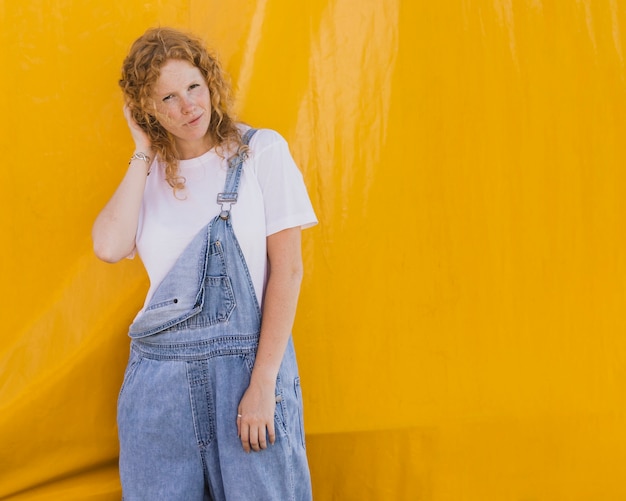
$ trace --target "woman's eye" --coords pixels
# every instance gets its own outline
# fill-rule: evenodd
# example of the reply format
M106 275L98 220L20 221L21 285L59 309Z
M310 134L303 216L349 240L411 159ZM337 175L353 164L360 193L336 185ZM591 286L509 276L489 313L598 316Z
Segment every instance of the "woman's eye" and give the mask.
M192 84L190 87L190 89L192 89L196 88L200 86L200 84L195 83L197 84Z
M174 96L171 95L169 95L165 97L161 100L164 102L168 101L169 100Z

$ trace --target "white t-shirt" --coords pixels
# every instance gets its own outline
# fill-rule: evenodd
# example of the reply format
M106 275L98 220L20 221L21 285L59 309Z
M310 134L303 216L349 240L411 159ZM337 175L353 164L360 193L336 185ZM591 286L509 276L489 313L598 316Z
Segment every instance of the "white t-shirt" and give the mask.
M299 226L303 229L315 225L317 221L302 176L291 155L287 143L276 131L260 128L251 139L249 157L244 163L238 191L238 202L231 207L231 219L234 231L245 258L258 299L262 302L267 270L266 237L282 230ZM212 149L198 158L179 161L180 175L185 178L185 188L175 195L171 186L167 183L163 166L155 163L147 179L137 232L136 247L150 278L150 286L144 306L148 304L155 290L168 273L181 253L193 238L222 209L216 202L217 194L223 191L228 163Z

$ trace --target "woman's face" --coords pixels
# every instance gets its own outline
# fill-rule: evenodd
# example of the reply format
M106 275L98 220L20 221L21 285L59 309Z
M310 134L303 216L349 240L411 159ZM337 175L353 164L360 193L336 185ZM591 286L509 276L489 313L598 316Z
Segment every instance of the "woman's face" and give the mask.
M194 158L203 154L212 147L212 139L207 133L211 116L211 107L210 94L206 81L198 68L187 61L175 59L170 59L164 63L160 70L160 74L152 91L152 98L156 108L156 118L163 127L175 137L176 145L182 159Z

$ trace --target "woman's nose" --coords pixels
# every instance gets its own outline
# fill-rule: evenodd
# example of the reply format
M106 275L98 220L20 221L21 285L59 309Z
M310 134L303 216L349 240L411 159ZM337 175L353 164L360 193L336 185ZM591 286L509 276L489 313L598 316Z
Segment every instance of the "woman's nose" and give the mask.
M182 101L182 111L185 115L190 113L194 111L195 106L192 100L188 98L183 98Z

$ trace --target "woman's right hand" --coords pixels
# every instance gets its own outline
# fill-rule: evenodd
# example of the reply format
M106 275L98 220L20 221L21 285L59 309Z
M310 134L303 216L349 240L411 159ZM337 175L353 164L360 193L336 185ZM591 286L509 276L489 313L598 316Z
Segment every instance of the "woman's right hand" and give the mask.
M140 151L149 154L152 148L150 139L148 135L137 123L133 118L131 109L129 105L125 103L123 110L125 119L126 119L131 135L135 144L136 151Z

